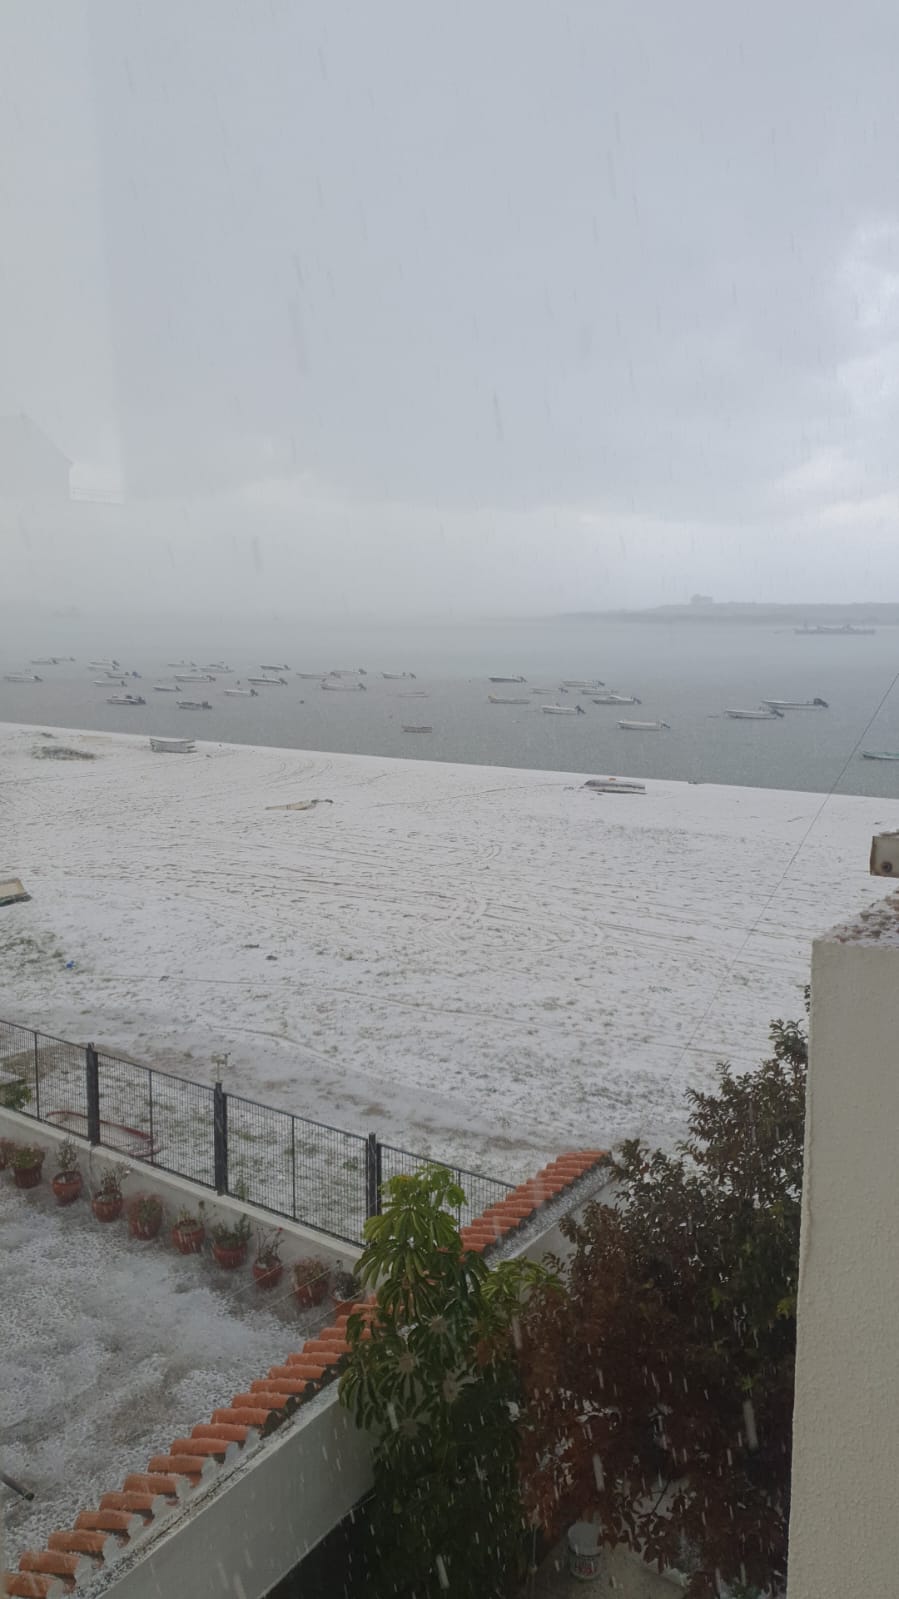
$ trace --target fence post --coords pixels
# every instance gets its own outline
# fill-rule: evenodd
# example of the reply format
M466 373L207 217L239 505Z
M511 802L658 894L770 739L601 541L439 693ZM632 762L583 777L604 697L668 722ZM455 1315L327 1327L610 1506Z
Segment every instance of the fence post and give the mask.
M213 1112L214 1154L214 1186L218 1194L228 1193L227 1107L227 1096L220 1081L214 1084Z
M40 1120L40 1098L39 1075L39 1058L38 1035L35 1030L34 1035L34 1079L35 1101L35 1114Z
M93 1146L101 1143L100 1120L99 1065L97 1052L93 1044L89 1042L85 1051L86 1077L86 1106L88 1139Z
M366 1192L366 1217L371 1218L380 1214L381 1207L380 1198L381 1174L381 1147L375 1133L371 1133L366 1137L365 1160Z

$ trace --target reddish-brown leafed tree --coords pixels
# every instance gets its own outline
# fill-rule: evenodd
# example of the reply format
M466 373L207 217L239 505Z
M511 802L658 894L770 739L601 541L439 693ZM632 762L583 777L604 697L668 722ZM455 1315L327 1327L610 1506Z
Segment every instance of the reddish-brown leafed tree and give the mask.
M566 1225L574 1249L564 1294L536 1292L523 1327L524 1410L532 1423L525 1433L523 1469L530 1509L551 1537L583 1517L597 1516L605 1543L625 1542L651 1562L690 1570L689 1599L707 1599L731 1587L778 1595L785 1584L807 1045L799 1024L772 1025L773 1055L757 1071L737 1076L723 1066L713 1095L689 1091L689 1137L674 1156L627 1142L615 1158L614 1204L593 1204L580 1222Z

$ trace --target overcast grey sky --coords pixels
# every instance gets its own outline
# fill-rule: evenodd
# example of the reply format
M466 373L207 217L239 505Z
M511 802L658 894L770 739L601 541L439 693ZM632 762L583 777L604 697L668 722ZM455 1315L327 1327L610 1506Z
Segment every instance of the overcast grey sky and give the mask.
M720 0L454 0L379 0L5 0L0 16L2 207L0 413L27 411L73 460L76 489L100 497L124 486L125 505L78 505L76 518L0 500L6 595L20 602L45 593L162 605L174 585L198 602L327 609L532 611L678 600L698 587L724 598L899 598L899 95L899 11L875 0L721 5Z

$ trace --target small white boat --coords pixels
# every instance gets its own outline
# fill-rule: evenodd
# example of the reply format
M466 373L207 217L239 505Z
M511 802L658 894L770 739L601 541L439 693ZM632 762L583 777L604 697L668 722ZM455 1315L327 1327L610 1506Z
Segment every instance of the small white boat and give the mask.
M761 702L762 706L772 711L782 712L786 710L829 708L828 702L818 696L811 700L801 701L793 701L770 699L766 699Z
M617 725L620 730L653 732L665 730L670 730L670 724L661 720L647 721L625 720L619 720Z
M587 780L584 786L595 793L646 794L645 784L637 781L610 776L601 778L595 778Z
M178 693L180 691L176 685L169 685L155 684L152 689L156 692L165 692Z
M755 710L736 708L727 708L725 714L728 718L743 720L776 720L783 719L783 713L779 710L761 708Z
M542 696L555 695L558 691L558 689L554 687L532 687L530 691L532 695Z
M124 677L116 675L107 675L106 677L93 680L93 685L108 688L114 683L124 684Z
M192 670L198 670L196 661L191 660L183 660L176 662L172 662L166 663L169 668Z
M347 682L323 680L320 685L323 690L342 692L352 692L367 691L365 683L359 682L351 683Z
M573 689L587 693L591 693L601 689L605 686L603 680L596 679L594 680L562 680L562 687L568 689Z
M150 746L153 751L160 753L195 753L195 742L191 739L150 736Z
M175 681L178 684L191 683L198 683L212 681L216 679L208 672L201 673L175 673Z
M401 730L405 733L414 734L427 734L432 732L434 728L430 725L403 725Z
M246 680L252 685L275 686L286 686L287 681L284 677L266 676L251 676Z
M180 700L177 703L179 709L186 710L210 710L213 708L211 702L206 701Z
M38 658L31 662L32 665L48 665L55 666L61 664L66 658L61 658L51 657L49 658Z
M108 704L115 705L140 706L146 705L146 700L141 696L137 696L129 694L111 696L107 701Z
M115 658L109 659L94 660L87 663L89 668L95 670L111 671L120 673L122 669L120 664Z
M643 702L636 696L623 695L615 692L608 692L599 696L593 696L592 702L597 705L639 705Z
M522 684L526 682L526 677L519 675L517 676L490 676L488 680L492 683L497 684Z
M412 690L402 691L395 697L406 698L425 698L429 697L429 691L421 689L417 690Z
M13 673L9 674L5 674L5 681L12 683L24 684L27 683L40 683L44 680L36 674L30 673Z
M303 680L316 681L320 681L323 674L319 672L305 672L297 671L294 675Z
M553 705L543 705L540 707L542 714L573 716L586 714L580 705L568 706Z
M861 627L848 623L836 625L829 624L805 625L793 629L794 633L801 636L873 636L877 630L873 627Z
M285 663L278 664L260 663L260 668L261 672L279 674L290 670L289 666Z
M224 695L227 697L259 697L255 688L251 688L247 689L237 688L224 689Z
M530 705L530 700L526 697L499 696L491 693L487 695L488 703L500 705Z
M230 666L221 662L216 663L210 663L201 669L207 672L214 673L230 674L233 670Z
M874 761L887 761L885 762L899 761L899 753L889 752L861 751L861 758Z

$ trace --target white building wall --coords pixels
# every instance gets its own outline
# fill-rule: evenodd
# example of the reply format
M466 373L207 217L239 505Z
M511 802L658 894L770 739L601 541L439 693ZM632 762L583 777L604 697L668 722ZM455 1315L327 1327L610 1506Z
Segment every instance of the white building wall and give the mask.
M798 1325L798 1347L788 1599L883 1599L899 1593L899 1518L896 1499L899 1456L899 909L888 899L851 927L816 942L813 949L811 1026Z

